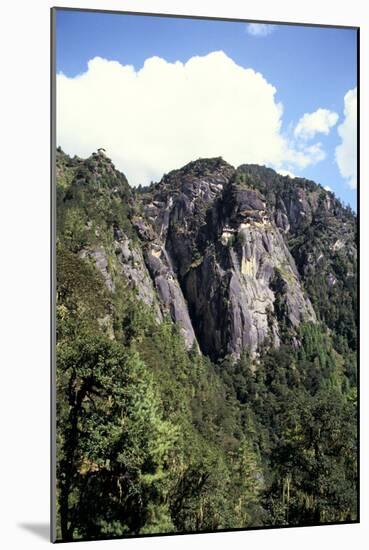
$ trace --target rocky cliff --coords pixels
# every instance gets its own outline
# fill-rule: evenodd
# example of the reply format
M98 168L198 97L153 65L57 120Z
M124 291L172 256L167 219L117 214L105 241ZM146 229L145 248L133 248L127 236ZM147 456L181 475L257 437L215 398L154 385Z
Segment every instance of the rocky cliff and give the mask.
M344 208L332 194L313 182L279 176L273 170L253 165L244 165L236 169L219 158L197 160L164 176L160 182L147 188L134 190L103 153L94 154L86 160L68 157L59 149L57 157L59 192L59 227L63 235L75 240L75 253L95 264L104 279L108 292L114 293L117 282L121 279L136 291L137 299L149 305L158 323L168 316L178 325L188 348L197 347L214 362L228 355L239 357L243 351L256 355L262 346L278 347L286 336L293 339L297 328L303 322L315 322L321 318L333 326L341 322L313 291L317 276L322 278L322 288L327 295L347 291L349 310L355 312L349 287L356 256L354 229L356 217ZM72 218L77 203L83 205L83 217Z

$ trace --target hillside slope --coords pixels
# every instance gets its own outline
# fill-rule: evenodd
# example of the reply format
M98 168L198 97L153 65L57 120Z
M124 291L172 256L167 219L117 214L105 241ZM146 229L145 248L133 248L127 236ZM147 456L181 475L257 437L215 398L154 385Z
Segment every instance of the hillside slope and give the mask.
M72 540L153 533L182 532L275 525L296 525L356 520L356 216L320 186L305 179L283 177L263 166L243 165L236 169L219 158L199 159L164 176L159 183L134 190L101 150L87 158L69 157L57 149L57 378L58 540Z

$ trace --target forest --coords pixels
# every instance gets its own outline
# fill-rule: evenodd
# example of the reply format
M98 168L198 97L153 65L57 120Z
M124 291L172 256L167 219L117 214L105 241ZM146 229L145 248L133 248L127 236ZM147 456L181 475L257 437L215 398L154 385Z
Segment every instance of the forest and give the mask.
M169 174L148 188L134 189L101 151L86 159L71 157L57 149L56 363L57 427L57 541L69 541L158 534L358 522L357 419L356 215L315 182L283 177L264 167L244 165L235 170L220 159L199 160Z

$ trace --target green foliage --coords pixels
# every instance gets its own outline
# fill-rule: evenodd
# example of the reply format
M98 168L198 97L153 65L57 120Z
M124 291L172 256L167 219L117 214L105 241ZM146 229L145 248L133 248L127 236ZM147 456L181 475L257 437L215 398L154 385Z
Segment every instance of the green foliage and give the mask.
M357 516L356 413L356 382L352 383L351 372L348 367L353 368L350 356L339 355L333 347L331 338L321 325L301 325L299 337L301 344L297 349L290 344L282 344L278 350L265 350L255 368L247 354L237 361L225 360L218 371L232 395L236 397L241 407L241 419L243 431L261 458L263 485L260 495L264 512L263 522L276 525L296 525L355 520Z
M91 330L100 331L98 320L110 311L110 299L108 295L101 275L92 264L67 250L61 244L57 248L56 264L57 268L57 335L58 341L68 338L72 339L77 336L80 331L87 327Z
M71 158L58 151L57 340L57 535L59 540L252 527L265 525L294 525L355 520L357 512L356 417L355 290L354 280L346 277L355 262L343 253L331 254L330 263L338 282L327 296L319 271L305 274L305 285L319 313L321 324L302 324L298 330L285 325L287 301L284 279L277 269L271 284L281 336L280 349L261 348L256 358L245 352L239 359L227 357L217 365L199 353L196 343L191 351L187 351L179 328L168 317L158 324L152 309L141 301L117 266L114 239L117 232L126 234L133 242L138 242L131 221L131 194L124 176L115 171L107 158L96 154L86 160ZM322 241L316 229L289 244L294 255L310 253L309 237L315 244ZM103 251L114 290L107 287L106 279L90 255L97 247ZM189 174L223 166L221 158L191 162L186 169ZM262 186L257 177L236 173L240 185ZM198 264L202 259L200 252L192 258ZM277 200L272 186L269 201Z
M165 500L167 471L165 467L173 453L177 437L177 429L170 422L163 420L159 397L150 374L136 352L124 350L120 345L102 336L84 335L70 344L61 344L58 349L58 413L59 449L60 532L63 540L84 537L92 538L100 536L112 525L113 532L131 532L138 533L145 523L148 529L151 521L156 521L150 512L154 504L164 505Z

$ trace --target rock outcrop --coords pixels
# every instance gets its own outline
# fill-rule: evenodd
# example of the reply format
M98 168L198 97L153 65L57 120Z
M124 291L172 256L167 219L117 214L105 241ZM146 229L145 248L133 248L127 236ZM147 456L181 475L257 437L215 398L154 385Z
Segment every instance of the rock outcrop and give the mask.
M278 347L286 336L293 339L301 323L322 320L334 329L342 321L335 316L335 308L330 306L329 297L343 296L348 305L348 315L353 315L350 281L356 264L355 225L354 215L347 211L332 194L313 182L303 179L283 177L268 168L255 165L243 165L236 169L220 158L200 159L164 176L160 182L139 190L130 189L126 179L104 154L95 154L85 161L77 157L71 159L59 151L57 165L63 197L61 224L66 235L75 235L77 229L78 239L68 244L82 256L93 262L102 275L109 292L114 293L118 276L133 289L138 299L150 307L158 324L169 316L178 326L188 349L195 346L215 361L229 355L239 357L245 350L256 356L264 345ZM85 207L75 228L73 214L74 204L77 199ZM354 319L346 320L345 325L354 327ZM316 288L322 287L322 292L317 295Z
M310 302L301 287L295 263L274 220L269 215L264 196L258 191L237 184L236 171L221 159L198 160L164 178L149 195L142 198L144 215L140 221L141 237L148 247L145 258L162 301L170 305L173 319L180 323L189 343L196 336L202 351L215 360L230 354L238 357L245 349L255 354L264 342L278 347L280 339L279 319L274 308L278 293L282 293L285 304L283 321L292 328L298 326L301 321L315 321L316 317ZM277 277L280 282L278 287L272 284ZM175 287L177 279L181 289Z

